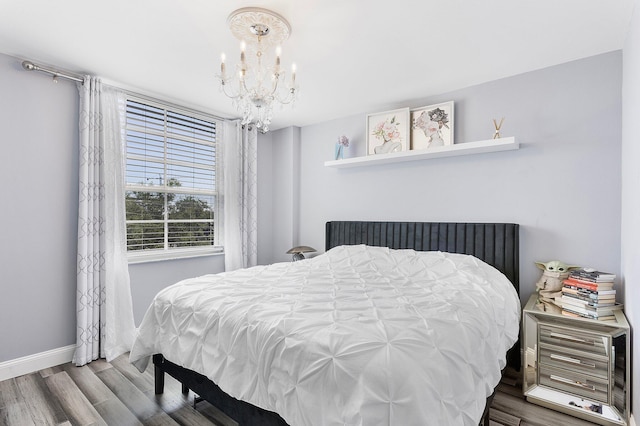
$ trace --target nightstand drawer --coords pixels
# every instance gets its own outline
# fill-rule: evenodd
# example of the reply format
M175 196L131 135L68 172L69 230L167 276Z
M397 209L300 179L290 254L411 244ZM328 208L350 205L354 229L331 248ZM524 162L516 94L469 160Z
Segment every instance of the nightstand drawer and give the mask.
M539 365L539 378L540 384L568 393L581 396L592 400L596 400L604 403L608 403L608 382L607 380L558 368L554 368L543 364Z
M582 332L578 330L568 329L545 324L540 324L539 337L540 342L560 346L581 350L593 354L605 356L609 356L610 343L608 337L600 335Z
M539 362L553 367L569 369L578 373L582 373L594 376L599 377L605 380L609 379L609 363L608 358L604 358L584 352L546 344L540 344L539 357Z

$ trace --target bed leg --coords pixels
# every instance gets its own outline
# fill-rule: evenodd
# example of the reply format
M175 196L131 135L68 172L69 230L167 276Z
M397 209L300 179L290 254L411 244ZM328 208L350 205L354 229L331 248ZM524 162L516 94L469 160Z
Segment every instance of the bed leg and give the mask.
M490 408L494 397L496 392L497 387L492 394L487 398L486 404L482 419L481 420L480 426L490 426Z
M164 390L164 371L161 366L164 360L163 356L159 354L153 355L154 371L155 394L162 394Z
M201 397L197 395L194 395L193 406L194 409L197 409L197 405L200 401L201 402L205 400Z

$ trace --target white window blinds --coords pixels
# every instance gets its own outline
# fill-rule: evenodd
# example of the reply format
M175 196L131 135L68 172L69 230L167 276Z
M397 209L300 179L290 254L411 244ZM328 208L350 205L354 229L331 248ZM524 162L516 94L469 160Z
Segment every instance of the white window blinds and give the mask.
M170 251L189 249L210 249L217 244L217 220L216 155L216 122L213 118L202 117L136 99L128 99L126 109L126 207L127 247L129 251L144 252Z

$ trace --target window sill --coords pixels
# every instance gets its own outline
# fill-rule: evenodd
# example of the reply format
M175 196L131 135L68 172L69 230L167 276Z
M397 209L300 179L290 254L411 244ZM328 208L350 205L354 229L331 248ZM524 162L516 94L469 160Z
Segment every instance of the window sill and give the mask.
M224 251L223 247L213 247L211 248L193 250L195 249L187 249L166 251L162 250L145 252L146 253L128 253L128 263L132 264L153 262L182 259L209 256L223 255Z

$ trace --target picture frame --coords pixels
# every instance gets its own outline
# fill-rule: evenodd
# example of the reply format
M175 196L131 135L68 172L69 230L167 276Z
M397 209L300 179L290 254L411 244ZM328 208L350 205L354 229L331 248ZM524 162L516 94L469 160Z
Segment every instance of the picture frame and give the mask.
M410 112L409 108L400 108L398 109L377 113L367 114L366 121L366 127L367 155L374 155L406 151L410 150Z
M447 102L411 109L411 150L420 150L452 145L454 144L454 101Z

